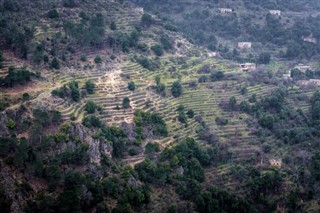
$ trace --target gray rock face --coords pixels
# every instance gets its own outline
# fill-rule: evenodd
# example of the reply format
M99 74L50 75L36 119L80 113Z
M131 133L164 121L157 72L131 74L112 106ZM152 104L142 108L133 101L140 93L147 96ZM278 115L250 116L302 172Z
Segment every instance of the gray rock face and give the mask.
M5 136L9 135L9 130L7 126L8 119L7 114L6 112L1 112L0 115L0 136Z
M22 213L24 212L22 208L23 199L22 195L17 188L15 182L15 180L11 174L10 170L7 168L1 166L0 169L0 183L4 190L5 195L11 200L12 200L12 202L10 210L11 213Z

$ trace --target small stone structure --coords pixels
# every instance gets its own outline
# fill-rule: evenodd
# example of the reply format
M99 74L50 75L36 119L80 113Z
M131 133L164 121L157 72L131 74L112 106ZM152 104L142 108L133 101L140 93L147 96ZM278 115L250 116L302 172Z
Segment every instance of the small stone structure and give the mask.
M291 81L292 79L291 74L291 70L289 70L288 73L283 74L282 77L284 80Z
M303 41L316 44L317 42L316 38L313 37L313 35L308 35L310 36L303 37Z
M243 49L248 49L252 47L252 43L250 42L238 42L238 48Z
M207 53L208 57L216 57L217 56L217 52L209 52Z
M297 69L302 72L306 72L308 70L312 70L312 68L310 66L302 64L299 64L295 66L294 69Z
M225 13L223 14L228 13L232 13L233 11L233 9L229 8L219 8L220 13Z
M301 80L297 81L297 85L304 87L307 86L320 87L320 79L312 79L308 80Z
M144 8L140 7L136 7L138 8L135 8L135 11L138 13L143 14L144 12Z
M275 159L271 159L269 162L271 166L279 168L281 168L282 164L282 160L277 159L279 160Z
M270 12L269 10L270 14L278 16L281 16L281 11L279 10L270 10Z
M256 70L256 64L254 63L243 63L245 64L240 64L240 69L243 71L252 71Z

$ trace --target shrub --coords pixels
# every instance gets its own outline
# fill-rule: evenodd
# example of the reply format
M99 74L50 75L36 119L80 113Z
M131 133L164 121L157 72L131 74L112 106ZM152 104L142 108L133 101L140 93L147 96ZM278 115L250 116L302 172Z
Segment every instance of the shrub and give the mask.
M102 59L101 56L97 55L94 60L95 63L98 64L102 63Z
M128 88L130 91L134 91L136 87L134 81L133 83L132 81L128 83Z
M60 63L58 59L56 58L55 58L51 61L50 66L51 68L59 70L57 69L60 69Z
M171 90L172 94L174 97L178 97L181 96L182 92L182 87L179 81L175 81L172 86Z
M116 25L115 21L112 21L110 27L111 30L116 30L117 29L117 25Z
M88 80L87 82L86 80L85 87L86 91L87 89L88 94L93 94L94 92L95 85L92 81Z
M8 119L7 126L9 129L14 129L16 125L15 121L12 119Z
M153 45L151 48L152 51L158 56L162 56L164 52L163 49L164 48L160 45L156 44L157 45Z
M128 97L124 97L126 98L123 98L122 105L123 109L124 107L125 109L130 108L130 99Z
M84 126L85 126L89 128L95 127L100 128L102 125L101 121L95 116L93 115L89 115L85 117L82 122Z
M28 93L24 93L22 96L22 98L25 102L26 101L30 99L30 95Z
M85 106L85 110L90 114L96 113L95 112L98 107L93 101L88 101Z
M194 116L194 111L191 109L187 111L187 114L189 118L193 118Z
M83 55L80 57L80 59L82 62L86 62L87 61L87 57Z
M13 67L9 67L9 71L7 76L3 78L0 78L0 86L7 87L12 87L16 84L24 85L25 84L32 79L30 78L34 76L37 77L39 77L40 76L36 74L32 72L31 72L25 68L18 69Z
M47 14L47 17L51 19L58 18L59 16L59 14L56 9L52 9L54 10L50 10Z
M151 25L153 22L152 16L149 14L145 14L147 13L143 14L142 18L141 19L141 25L147 27L151 26Z
M160 147L159 143L148 143L145 148L145 153L148 154L152 154L156 152L160 152Z

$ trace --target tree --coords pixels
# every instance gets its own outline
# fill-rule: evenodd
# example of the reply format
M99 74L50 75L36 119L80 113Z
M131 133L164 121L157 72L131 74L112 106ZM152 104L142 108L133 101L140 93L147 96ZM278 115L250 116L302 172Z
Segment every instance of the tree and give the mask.
M80 92L78 88L78 82L77 82L73 80L73 82L72 80L69 84L69 87L71 91L71 97L73 101L78 102L80 99Z
M162 56L164 52L163 49L163 47L161 45L157 44L155 46L154 44L151 48L152 51L158 56Z
M136 87L134 82L132 81L128 83L128 88L130 91L134 91Z
M193 118L194 116L194 111L191 109L187 111L187 114L189 118Z
M30 95L28 93L24 93L22 96L22 98L24 101L28 101L30 99Z
M55 58L51 61L50 66L51 68L59 70L57 69L60 69L60 63L58 59L56 58Z
M94 60L95 63L98 64L102 63L102 59L100 55L97 55Z
M142 18L141 19L141 25L147 27L149 27L153 22L152 16L149 14L145 14L147 13L143 14Z
M229 105L232 110L234 110L237 102L236 98L233 96L229 99Z
M262 127L272 130L274 125L274 117L272 115L268 114L264 114L259 120L259 123Z
M2 52L0 50L0 69L3 68L3 62L4 60Z
M85 106L85 110L90 114L96 113L95 112L98 107L93 101L88 101Z
M171 91L173 96L177 98L177 97L181 96L182 92L182 87L180 82L179 81L175 81L172 85Z
M95 85L91 80L87 80L89 81L86 81L85 86L86 91L87 89L88 94L93 94L94 92Z
M270 63L271 55L268 53L260 53L258 58L257 61L259 64L268 64Z
M59 16L59 14L56 9L52 9L54 10L50 10L47 14L47 17L51 19L58 18Z
M126 108L130 108L130 99L128 97L124 97L126 98L123 98L122 105L122 107L126 109Z
M212 81L222 80L224 77L224 73L221 71L215 71L211 73L210 77Z
M112 21L110 27L111 30L116 30L117 29L117 25L116 25L115 21Z

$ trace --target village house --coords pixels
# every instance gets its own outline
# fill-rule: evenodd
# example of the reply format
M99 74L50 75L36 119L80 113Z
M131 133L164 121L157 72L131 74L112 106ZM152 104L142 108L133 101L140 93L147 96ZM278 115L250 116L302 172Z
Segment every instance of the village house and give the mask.
M269 10L270 14L278 16L281 16L281 11L279 10L270 10L270 12Z
M238 48L243 49L248 49L252 47L252 43L250 42L238 42Z
M291 81L292 79L291 74L291 70L289 70L288 73L283 74L282 77L284 80Z
M271 166L279 168L281 168L282 164L282 160L275 159L271 159L269 162Z
M140 7L136 7L138 8L135 8L135 11L141 14L145 13L144 12L144 8Z
M301 64L299 64L295 66L294 69L297 69L302 72L306 72L307 70L311 70L311 67L307 65Z
M208 57L216 57L217 56L217 52L209 52L207 53Z
M220 13L232 13L233 11L233 9L229 8L219 8Z
M254 63L243 63L245 64L240 64L240 69L243 71L252 71L256 70L256 64Z
M320 79L311 79L309 80L301 80L297 81L297 85L305 87L305 86L309 86L320 87Z
M311 43L315 43L313 44L317 43L316 37L315 39L313 36L314 35L308 35L310 36L303 37L303 41Z

